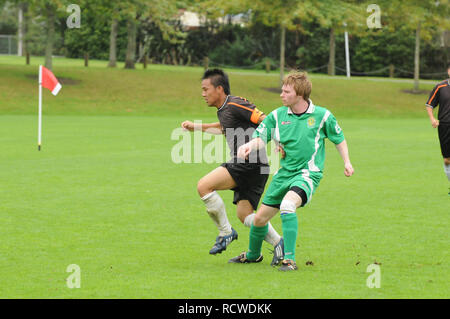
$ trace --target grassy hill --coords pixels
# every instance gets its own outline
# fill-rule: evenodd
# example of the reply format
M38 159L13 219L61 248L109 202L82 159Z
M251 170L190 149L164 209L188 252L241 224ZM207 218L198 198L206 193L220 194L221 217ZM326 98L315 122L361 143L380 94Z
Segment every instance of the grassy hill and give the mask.
M130 115L171 116L175 114L194 116L215 116L215 112L206 106L201 96L200 83L203 69L199 67L180 67L161 65L149 65L147 69L143 69L142 65L137 65L137 70L125 70L120 63L118 69L108 69L105 61L90 61L90 67L84 68L82 60L55 58L53 70L64 86L59 95L55 99L46 89L44 93L44 114L53 115ZM355 117L360 118L375 117L414 118L426 116L424 110L427 93L415 95L403 92L412 88L412 81L379 78L355 77L348 79L340 76L332 77L312 74L313 92L311 97L315 104L329 108L338 117ZM31 57L32 65L26 66L23 58L0 56L0 114L35 114L37 107L37 87L38 65L43 63L43 58ZM276 90L279 79L278 73L274 72L268 74L262 71L225 70L229 73L232 94L246 97L266 113L280 105L280 98ZM432 89L434 82L423 81L421 89L427 91Z

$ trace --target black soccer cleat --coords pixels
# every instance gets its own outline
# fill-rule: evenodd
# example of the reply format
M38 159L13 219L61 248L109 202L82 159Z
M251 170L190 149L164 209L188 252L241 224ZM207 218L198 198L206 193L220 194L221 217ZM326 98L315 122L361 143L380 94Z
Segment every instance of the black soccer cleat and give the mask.
M210 254L214 255L218 253L222 253L222 251L226 250L227 246L233 241L238 239L238 235L236 231L232 228L232 233L229 235L223 236L219 236L216 238L216 242L209 252L209 254Z
M263 256L261 255L255 260L251 260L247 259L246 254L246 252L242 252L239 256L232 258L227 262L230 263L258 263L262 261L263 260Z
M279 242L276 246L274 246L273 254L274 254L271 264L271 266L279 266L282 262L284 258L284 241L282 237Z
M288 259L284 260L283 260L280 268L278 269L281 271L289 271L298 270L298 268L295 262L295 261Z

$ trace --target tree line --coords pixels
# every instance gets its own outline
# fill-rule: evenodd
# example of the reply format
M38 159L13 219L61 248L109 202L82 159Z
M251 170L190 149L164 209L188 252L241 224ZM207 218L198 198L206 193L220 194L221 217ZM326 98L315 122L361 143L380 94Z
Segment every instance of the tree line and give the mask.
M10 17L5 21L0 21L0 29L22 33L24 54L45 55L47 68L52 68L52 55L81 58L86 57L108 60L108 67L116 67L118 60L125 61L125 68L134 69L136 63L145 61L178 65L202 65L208 56L210 65L279 69L281 78L285 68L299 68L336 75L345 73L344 32L349 34L350 61L353 75L393 75L403 77L415 77L417 90L419 76L423 78L441 77L450 57L448 44L450 7L449 0L377 0L377 8L370 7L370 2L357 0L230 0L226 1L210 0L126 0L122 1L92 0L77 0L80 11L80 28L69 28L67 21L70 14L67 9L73 0L0 0L1 16ZM200 27L187 29L180 21L180 14L186 10L197 13L203 19ZM242 24L232 23L238 16ZM15 19L21 15L24 19Z

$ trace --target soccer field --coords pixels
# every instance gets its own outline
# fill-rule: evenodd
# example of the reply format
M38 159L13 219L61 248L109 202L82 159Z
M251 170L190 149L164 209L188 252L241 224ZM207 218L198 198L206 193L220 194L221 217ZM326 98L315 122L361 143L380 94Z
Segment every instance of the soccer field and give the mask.
M338 118L347 138L355 174L352 178L344 178L342 160L328 140L324 177L311 203L297 212L299 217L299 236L297 252L298 272L282 273L270 266L271 256L267 243L263 245L264 260L261 264L239 265L227 264L228 259L248 248L248 230L237 220L230 190L222 192L230 221L240 236L222 255L210 256L208 252L214 242L217 232L196 192L197 180L219 164L174 164L171 159L171 149L177 142L170 139L172 132L187 116L158 117L53 115L44 117L43 150L37 151L37 117L33 115L1 115L0 120L0 251L0 298L346 298L448 298L450 294L449 243L449 210L448 182L443 172L436 131L431 128L426 117L415 119L374 119ZM80 267L81 288L69 289L65 280L72 274L65 271L71 263ZM380 266L380 288L367 288L368 265L376 263ZM281 233L280 217L275 216L273 226Z

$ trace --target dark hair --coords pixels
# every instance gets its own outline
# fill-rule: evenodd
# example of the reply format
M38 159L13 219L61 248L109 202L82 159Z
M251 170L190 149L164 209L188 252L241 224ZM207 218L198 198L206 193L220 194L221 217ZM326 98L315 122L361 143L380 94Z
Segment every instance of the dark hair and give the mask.
M212 85L216 88L221 85L223 89L225 94L228 95L230 94L230 87L228 77L226 73L223 70L219 69L209 69L205 71L201 80L210 79Z

